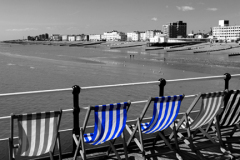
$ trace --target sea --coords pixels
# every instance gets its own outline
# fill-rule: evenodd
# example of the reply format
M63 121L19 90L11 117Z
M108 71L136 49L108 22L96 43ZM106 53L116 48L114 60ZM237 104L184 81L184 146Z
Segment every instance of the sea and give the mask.
M222 75L226 73L235 74L240 74L240 68L235 66L231 66L231 63L239 64L240 60L240 56L230 57L227 55L232 52L240 52L240 48L209 53L193 53L193 51L167 52L165 49L146 51L144 47L119 48L111 49L104 47L78 47L47 45L28 45L0 43L0 94L44 90L63 89L67 89L66 91L35 94L4 96L0 96L0 117L4 117L13 114L30 113L63 109L64 110L73 108L73 97L71 88L75 85L83 87L107 85L153 81L157 81L161 78L168 80L199 77L213 76ZM159 88L158 84L150 84L148 85L138 85L121 87L81 90L79 97L79 107L85 107L103 104L122 102L130 100L131 102L147 100L150 97L155 97L159 95ZM175 95L179 94L192 95L205 92L220 91L224 89L224 79L219 80L176 82L171 82L167 83L164 89L164 95ZM71 129L73 126L73 116L72 112L63 113L60 130ZM136 119L141 113L144 106L144 102L139 104L132 104L128 113L128 120ZM9 119L3 119L0 124L0 138L5 138L9 137L10 129ZM239 77L230 79L230 89L239 89L240 85ZM185 112L194 99L186 98L182 104L180 112ZM81 126L86 113L86 109L80 109L80 124ZM93 119L91 119L88 125L93 125ZM146 116L150 116L152 111L150 110Z

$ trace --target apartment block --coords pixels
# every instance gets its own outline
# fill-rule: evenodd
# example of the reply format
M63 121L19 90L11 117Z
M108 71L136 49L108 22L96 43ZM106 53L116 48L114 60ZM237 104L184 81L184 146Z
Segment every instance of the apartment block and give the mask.
M219 20L219 26L217 27L213 27L212 30L213 37L218 40L230 41L234 41L240 38L240 25L230 26L229 25L229 21L227 20Z
M185 38L187 34L187 23L184 23L183 21L180 21L176 22L164 25L162 27L163 34L165 34L170 38Z

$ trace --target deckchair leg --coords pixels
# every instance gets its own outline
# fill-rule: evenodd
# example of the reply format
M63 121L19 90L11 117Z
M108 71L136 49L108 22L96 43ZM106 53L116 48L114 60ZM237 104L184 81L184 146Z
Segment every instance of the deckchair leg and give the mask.
M108 151L106 153L107 156L109 156L110 152L111 154L112 148L110 147L108 147ZM113 139L112 142L114 144L116 139Z
M61 145L60 138L60 134L58 133L57 143L59 151L59 160L62 160L62 154Z
M135 126L136 126L133 130L133 131L129 128L130 127L126 125L126 130L129 132L130 136L130 137L127 142L127 148L133 139L134 141L142 152L142 149L143 151L142 146L138 139L134 137L136 136L135 135L138 129L138 132L141 132L141 127L139 130L138 125L138 121Z
M112 143L111 141L108 141L112 149L116 155L118 159L119 160L121 160L121 158L116 150L116 149Z
M211 142L215 144L217 142L205 131L203 131L205 130L200 127L199 129Z
M79 143L78 143L75 151L73 160L76 160L78 152L79 151L80 152L80 156L81 156L83 160L86 160L86 156L84 142L83 134L83 130L82 127L80 130L80 134ZM80 150L80 146L81 144L81 148Z
M158 132L158 135L163 139L165 143L170 149L171 150L175 152L176 156L179 160L182 160L182 158L176 149L172 147L172 146L169 141L165 136L163 132Z
M180 153L179 143L178 142L176 129L175 120L173 123L174 126L173 127L174 138L176 149L177 149L176 156L178 160L181 160L184 159L180 156L179 151Z
M140 149L141 149L141 147L140 143L137 139L136 137L135 139L135 135L137 131L138 127L137 123L136 126L133 130L132 132L131 130L126 124L126 128L130 135L130 137L127 142L127 146L129 146L129 144L130 144L132 140L134 140L136 144L137 144Z
M127 145L126 144L124 132L121 134L123 141L123 145L125 157L126 160L128 160L128 156Z
M143 142L143 138L141 130L140 122L140 118L138 118L137 123L137 124L139 131L139 136L141 148L139 149L142 151L142 155L144 160L146 159L145 154L144 146Z
M50 150L49 152L50 158L52 160L54 160L53 154Z
M216 128L219 141L220 145L220 149L222 153L228 156L232 159L234 158L234 157L230 151L225 149L227 148L226 147L222 140L221 131L220 132L219 121L219 116L220 115L216 116L216 123L215 124Z
M190 127L187 114L185 114L186 127L187 129L188 139L190 143L189 145L192 151L196 153L196 154L199 158L201 160L205 160L205 159L199 150L196 150L196 149L193 143L193 139L191 135Z
M174 120L173 124L173 128L174 138L176 148L178 151L179 153L180 150L178 142L176 128L176 124Z
M13 145L12 140L13 139L9 138L9 160L13 160Z

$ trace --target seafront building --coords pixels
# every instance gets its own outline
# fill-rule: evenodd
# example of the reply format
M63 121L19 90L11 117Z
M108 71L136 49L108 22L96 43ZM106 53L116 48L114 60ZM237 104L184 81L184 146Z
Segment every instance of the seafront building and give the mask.
M109 32L104 32L103 34L103 38L107 41L126 41L127 39L127 35L123 32L116 31L113 31Z
M146 32L139 32L140 34L140 41L146 41Z
M170 38L185 38L187 34L187 23L184 23L183 21L180 21L176 22L164 25L162 27L163 34L165 34Z
M140 41L140 33L137 31L133 31L135 32L131 32L127 33L127 41Z
M62 40L62 36L59 34L53 34L50 36L50 40L55 41L61 41Z
M101 41L102 39L102 35L100 34L90 34L89 37L89 41Z
M150 38L152 38L156 35L162 34L163 33L159 30L148 30L144 33L146 33L146 40L150 40Z
M69 35L68 37L68 41L76 41L76 36L74 35Z
M229 42L233 42L239 39L240 39L240 25L230 26L229 25L229 21L227 20L219 20L219 26L215 27L212 28L212 31L214 40L221 41Z
M89 41L89 35L81 34L80 35L76 35L76 41Z
M158 34L156 35L152 38L150 38L150 43L163 43L168 42L168 39L166 35L164 34Z
M68 41L68 35L62 35L62 41Z

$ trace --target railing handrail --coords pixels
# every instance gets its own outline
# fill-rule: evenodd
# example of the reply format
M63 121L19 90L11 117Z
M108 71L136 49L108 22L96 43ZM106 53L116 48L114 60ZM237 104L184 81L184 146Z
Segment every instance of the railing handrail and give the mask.
M144 100L140 101L136 101L130 103L132 104L136 104L143 103L147 102L147 100ZM61 111L64 113L71 112L74 110L72 109L66 109ZM11 116L2 116L4 117L0 117L0 120L7 119L11 118ZM191 98L197 95L186 95L185 98ZM88 109L89 107L90 106L87 106L83 107L79 107L82 109Z
M129 86L140 85L154 84L158 84L161 82L159 81L147 81L149 82L145 82L127 83L119 84L107 85L93 86L81 87L81 90L96 89L106 88L119 87ZM65 88L61 89L58 89L46 90L30 91L24 92L6 93L0 94L0 97L7 96L23 95L28 94L46 93L53 92L70 91L72 91L72 88ZM166 80L166 82L175 82L188 81L205 80L223 79L227 77L224 75L220 75L218 76L212 76L202 77L190 78L178 79ZM232 79L234 77L240 77L240 74L234 74L236 75L231 75Z

